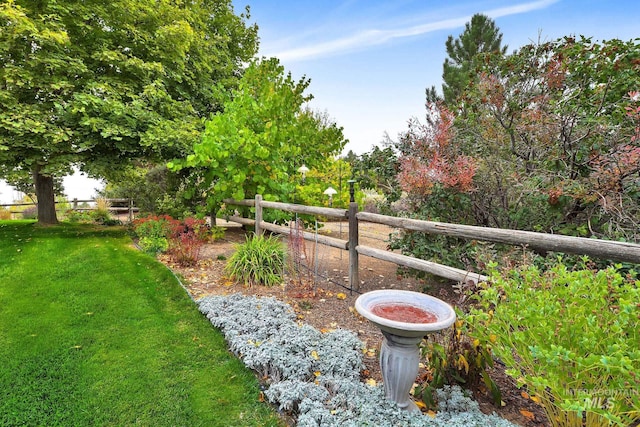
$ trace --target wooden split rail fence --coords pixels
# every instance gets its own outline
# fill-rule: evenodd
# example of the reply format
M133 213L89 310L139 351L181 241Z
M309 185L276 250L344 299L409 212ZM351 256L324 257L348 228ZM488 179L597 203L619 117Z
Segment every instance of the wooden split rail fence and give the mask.
M359 244L358 223L362 221L382 224L401 229L427 233L527 247L537 250L562 252L576 254L622 262L640 264L640 245L631 243L513 230L463 225L395 217L358 211L357 203L352 200L348 209L330 208L264 201L261 195L256 195L255 199L237 200L229 199L223 200L227 205L255 207L255 219L241 217L237 215L229 217L228 220L245 225L253 226L257 235L262 235L265 230L285 235L292 233L290 228L263 221L263 209L276 209L288 212L348 220L348 241L308 232L303 233L304 239L344 250L349 252L349 286L352 291L359 291L358 256L363 255L405 266L459 282L478 282L488 279L484 275L388 251Z
M133 199L127 198L112 198L108 199L104 199L110 204L108 211L118 214L126 212L128 214L129 222L133 221L134 214L138 212L138 208L135 205ZM81 200L76 198L65 202L54 202L58 205L63 204L71 206L70 209L78 211L88 211L95 210L95 206L83 206L83 204L96 203L97 199ZM37 206L37 203L14 203L10 204L0 204L0 208L8 207L11 214L21 214L22 210L15 209L14 207L33 206Z

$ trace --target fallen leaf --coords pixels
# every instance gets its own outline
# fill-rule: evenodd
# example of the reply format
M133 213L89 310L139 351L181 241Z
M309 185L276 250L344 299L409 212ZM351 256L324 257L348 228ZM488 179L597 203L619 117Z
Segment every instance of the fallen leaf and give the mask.
M377 384L376 380L372 378L369 378L364 382L368 385L372 387L375 387Z
M420 410L426 410L426 408L427 408L425 403L421 401L415 401L416 407L417 405Z
M316 360L320 359L319 358L317 351L313 350L311 353L311 357Z
M535 419L535 415L532 412L522 409L521 408L519 412L525 417L530 420L534 420Z
M347 297L348 296L344 293L340 292L341 293L336 294L336 298L342 300L346 299Z

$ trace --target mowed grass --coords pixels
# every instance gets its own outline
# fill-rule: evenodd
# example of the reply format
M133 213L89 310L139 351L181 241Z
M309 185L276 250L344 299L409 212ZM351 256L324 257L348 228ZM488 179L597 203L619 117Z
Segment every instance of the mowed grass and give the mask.
M169 270L155 260L135 250L124 229L65 224L53 227L41 227L26 221L0 221L0 425L95 426L272 426L284 425L272 408L260 402L258 382L253 374L228 352L224 338L201 314Z

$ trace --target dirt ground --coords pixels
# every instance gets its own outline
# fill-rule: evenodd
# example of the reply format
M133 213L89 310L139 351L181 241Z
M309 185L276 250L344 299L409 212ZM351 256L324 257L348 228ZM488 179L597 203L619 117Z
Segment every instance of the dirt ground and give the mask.
M382 381L379 365L379 351L383 336L379 330L354 310L355 299L362 293L378 289L403 289L428 293L454 305L459 301L459 295L455 293L451 283L427 282L398 275L396 264L363 256L359 256L359 289L350 289L348 281L349 262L348 252L307 241L303 247L295 251L298 262L297 273L292 273L281 286L268 288L263 286L249 287L235 283L223 274L226 261L233 253L236 245L245 241L245 232L239 225L222 221L221 225L226 228L225 237L203 246L197 266L184 268L174 264L165 255L160 260L178 274L188 292L196 300L208 295L223 295L237 293L249 295L273 296L292 305L299 319L323 331L340 328L354 331L366 346L364 379ZM479 386L472 391L483 412L494 412L520 426L528 427L549 425L540 407L522 395L522 391L516 388L513 380L505 375L502 369L496 368L491 375L502 391L503 406L498 407L493 404L487 391ZM388 237L393 230L383 224L359 223L359 244L386 249ZM318 233L346 240L348 227L346 223L330 222L318 227ZM292 245L284 239L287 244L291 252Z

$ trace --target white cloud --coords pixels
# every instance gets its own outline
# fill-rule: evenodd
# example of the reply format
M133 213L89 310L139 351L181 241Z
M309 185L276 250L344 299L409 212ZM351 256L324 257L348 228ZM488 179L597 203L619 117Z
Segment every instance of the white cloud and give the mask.
M339 54L385 43L391 40L422 35L441 30L459 28L469 21L472 16L464 16L456 18L448 19L409 27L389 30L367 30L345 37L315 44L278 51L265 53L265 56L274 56L284 61L297 61L313 59ZM495 18L524 13L545 8L559 0L540 0L481 12L492 18Z

